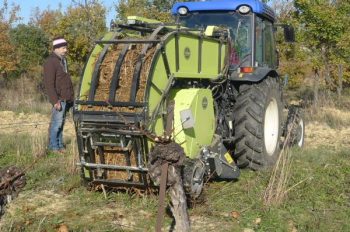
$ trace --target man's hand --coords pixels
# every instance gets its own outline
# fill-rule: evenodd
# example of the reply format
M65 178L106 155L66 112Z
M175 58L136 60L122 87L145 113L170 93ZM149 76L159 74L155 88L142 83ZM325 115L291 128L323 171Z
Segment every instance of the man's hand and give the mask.
M61 111L61 103L59 100L54 106L54 107L57 111Z

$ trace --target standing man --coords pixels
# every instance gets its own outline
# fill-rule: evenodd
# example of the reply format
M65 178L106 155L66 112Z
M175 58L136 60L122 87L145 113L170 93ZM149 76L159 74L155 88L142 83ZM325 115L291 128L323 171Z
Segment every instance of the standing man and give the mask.
M58 37L53 40L53 51L50 55L46 60L43 67L44 69L44 84L46 92L52 105L52 112L50 125L49 130L49 145L48 147L49 151L63 153L65 152L63 141L63 128L64 126L66 113L72 105L74 98L73 86L70 75L68 74L68 70L66 58L67 50L67 41L62 37Z

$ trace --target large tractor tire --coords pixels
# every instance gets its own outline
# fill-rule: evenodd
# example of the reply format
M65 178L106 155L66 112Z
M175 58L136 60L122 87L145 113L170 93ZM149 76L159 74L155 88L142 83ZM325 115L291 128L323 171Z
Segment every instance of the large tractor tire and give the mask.
M280 86L275 78L269 77L258 83L243 84L239 86L239 92L234 109L234 125L235 147L233 156L237 163L238 167L243 168L248 167L254 170L265 168L274 165L280 152L280 143L282 119L282 103Z

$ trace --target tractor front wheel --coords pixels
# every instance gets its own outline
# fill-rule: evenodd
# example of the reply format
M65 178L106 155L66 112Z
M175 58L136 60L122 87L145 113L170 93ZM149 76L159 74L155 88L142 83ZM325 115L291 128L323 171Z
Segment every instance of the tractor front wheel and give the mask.
M255 170L271 166L276 162L279 152L280 139L281 135L282 107L281 92L280 87L276 79L271 77L267 77L262 81L258 83L253 83L243 84L239 86L239 92L233 113L234 123L234 135L235 137L234 152L233 156L240 168L248 167Z

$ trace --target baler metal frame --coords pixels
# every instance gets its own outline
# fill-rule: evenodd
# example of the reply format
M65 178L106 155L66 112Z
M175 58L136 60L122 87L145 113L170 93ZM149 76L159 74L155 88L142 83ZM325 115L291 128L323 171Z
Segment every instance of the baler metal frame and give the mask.
M203 33L195 34L192 32L197 30L180 29L178 25L174 25L175 30L160 24L154 28L155 24L145 27L126 25L118 25L119 28L135 30L150 34L149 39L134 39L126 40L113 38L108 40L104 39L96 41L96 43L104 46L97 59L92 76L91 85L87 100L76 100L75 104L81 106L86 106L90 107L94 106L140 108L144 110L139 113L87 111L83 111L75 107L74 110L74 120L76 124L78 147L80 154L80 161L78 164L82 170L82 178L93 184L105 184L109 186L131 186L141 188L147 188L153 184L147 177L148 168L146 167L148 146L145 131L138 129L141 128L140 122L146 123L149 119L147 113L147 102L136 102L136 93L139 86L139 79L142 66L142 62L146 52L151 46L157 44L155 53L160 53L163 60L168 78L171 78L170 68L164 48L166 41L174 37L175 38L176 62L176 72L180 67L178 34L183 33L198 37L201 42L199 44L199 59L201 58L202 50ZM102 157L102 151L104 145L115 146L119 144L108 143L104 143L93 141L94 134L102 135L103 133L130 136L129 142L141 144L141 151L137 150L137 166L130 166L130 162L124 166L120 165L103 164L103 158L101 164L95 163L95 153L91 147L93 147L98 150L98 155ZM131 44L145 44L135 66L130 97L130 101L126 102L115 101L115 91L118 85L120 69L122 64ZM95 101L95 95L97 85L99 81L99 71L103 60L111 44L125 44L116 62L109 90L109 98L105 101ZM120 170L140 174L141 177L139 182L128 180L109 180L105 179L101 170ZM145 98L147 100L151 81L149 78L145 92ZM223 41L222 39L217 39L220 43L219 52L220 60ZM169 34L161 40L155 38L160 34L165 34ZM200 59L198 63L198 73L202 72ZM219 63L218 71L221 72L221 59ZM127 160L130 154L125 154ZM155 68L152 65L150 72ZM152 114L157 113L155 108ZM87 172L90 178L86 178Z

